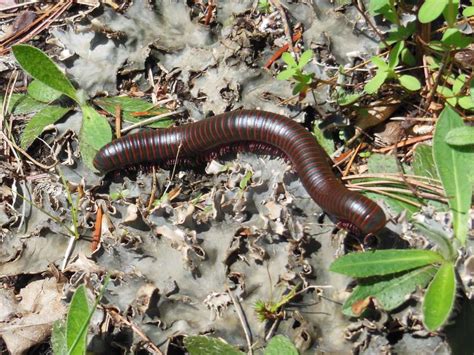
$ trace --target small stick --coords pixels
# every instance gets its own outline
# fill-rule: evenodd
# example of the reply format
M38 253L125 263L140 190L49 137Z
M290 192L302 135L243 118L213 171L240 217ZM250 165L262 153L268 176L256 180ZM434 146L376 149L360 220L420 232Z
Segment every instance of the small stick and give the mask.
M240 321L245 334L246 339L248 348L248 354L251 355L253 354L252 345L252 335L250 330L249 325L242 307L240 303L228 286L226 284L226 290L230 297L231 298Z
M281 57L284 52L288 51L289 45L287 42L285 45L284 45L276 51L272 57L265 63L264 67L265 69L269 69L273 63ZM292 38L292 42L296 42L300 39L302 35L301 32L298 32L294 34Z
M111 308L105 308L105 309L114 321L125 324L131 328L137 335L145 341L156 354L163 355L163 353L152 341L141 329L132 322L127 319L115 310Z
M357 154L361 147L363 143L359 143L359 144L353 152L349 161L342 175L345 176L346 176L349 174L351 166L352 166L353 162L357 155Z
M99 246L100 241L101 237L102 221L103 213L102 208L99 204L97 212L96 220L92 237L91 251L94 252Z
M373 152L380 153L382 153L390 151L393 149L402 147L427 140L432 138L433 136L432 134L429 134L425 135L416 137L408 138L402 141L390 146L377 149L374 149Z

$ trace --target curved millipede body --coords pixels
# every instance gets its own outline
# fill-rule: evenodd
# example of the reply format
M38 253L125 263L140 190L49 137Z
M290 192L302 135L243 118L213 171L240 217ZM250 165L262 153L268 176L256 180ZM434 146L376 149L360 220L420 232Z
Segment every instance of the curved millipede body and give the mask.
M131 165L147 163L163 163L178 158L190 158L218 150L223 146L231 146L247 142L246 148L251 151L257 146L268 146L275 150L280 151L289 159L306 189L315 202L325 211L336 218L344 224L356 227L362 234L374 234L384 227L386 220L385 214L377 204L359 193L348 190L332 171L328 156L309 131L296 122L284 116L264 111L250 110L238 110L214 116L194 123L165 130L147 130L117 139L103 147L97 154L93 163L98 170L104 173Z

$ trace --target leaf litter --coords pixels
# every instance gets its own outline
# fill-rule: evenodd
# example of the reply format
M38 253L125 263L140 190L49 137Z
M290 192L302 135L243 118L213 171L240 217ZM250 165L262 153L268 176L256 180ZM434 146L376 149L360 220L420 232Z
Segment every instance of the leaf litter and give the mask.
M61 162L61 170L69 186L62 185L55 172L46 172L43 178L37 168L30 168L27 189L34 205L57 217L61 224L34 206L23 213L27 221L20 231L15 230L22 201L17 201L13 209L5 203L0 204L1 238L0 276L6 286L0 290L0 336L11 353L22 353L49 340L53 321L63 318L66 311L65 298L69 298L78 283L85 280L88 288L97 290L106 271L114 278L106 290L106 300L92 321L89 350L100 352L117 351L118 347L135 351L146 349L147 341L156 344L165 353L180 346L182 337L188 335L211 334L244 349L247 341L230 292L236 297L246 315L256 348L262 347L267 337L276 333L288 335L301 351L374 353L383 350L392 351L438 349L445 346L440 337L424 333L418 328L420 323L408 308L383 319L351 321L343 317L340 305L347 296L348 278L328 272L328 266L339 251L329 219L317 223L322 210L307 196L297 177L283 160L240 153L225 162L210 161L205 168L209 176L198 170L185 170L173 176L159 169L154 182L151 172L123 173L100 186L101 178L91 172L79 159L80 114L74 113L56 123L53 132L41 135L51 150L37 153L36 158ZM283 46L286 41L278 12L263 17L254 12L250 3L222 2L210 27L192 20L190 14L199 10L179 2L149 2L137 0L121 13L103 5L95 12L48 31L49 54L61 61L76 84L90 96L153 92L156 99L166 97L183 106L194 120L240 107L259 108L292 116L304 109L308 102L289 101L290 105L281 105L293 94L288 83L275 80L271 72L260 69L273 52L272 44ZM375 40L355 35L348 20L352 15L320 16L336 13L326 4L288 3L286 12L303 25L303 36L318 54L318 65L311 63L311 70L324 80L337 63L349 63L353 56L374 54L377 44ZM78 217L83 238L77 241L64 275L69 278L66 285L52 264L60 265L68 243L62 223L71 224L71 209L66 198L65 188L73 190L80 206ZM258 301L275 302L298 285L311 288L286 305L284 317L259 321L253 307ZM100 248L93 252L88 248L99 198L105 217ZM0 178L11 188L22 189L9 173ZM380 121L386 120L389 113L368 112ZM330 93L318 89L318 100L327 101ZM2 202L11 199L11 190L2 189ZM109 322L109 332L105 338L102 333L104 318ZM156 201L158 196L175 190L174 196ZM240 186L248 171L252 176L245 187ZM394 329L402 329L400 338L393 342ZM149 197L153 186L157 187L157 195ZM150 84L149 72L154 75L154 84ZM112 191L120 197L112 200ZM149 207L150 197L156 202Z

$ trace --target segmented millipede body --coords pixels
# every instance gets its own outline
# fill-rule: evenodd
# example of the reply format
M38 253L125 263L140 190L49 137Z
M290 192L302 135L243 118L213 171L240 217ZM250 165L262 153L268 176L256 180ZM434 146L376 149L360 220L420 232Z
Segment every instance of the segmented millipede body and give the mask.
M254 151L256 146L267 146L282 153L289 159L310 196L322 209L339 220L344 225L354 227L363 235L374 234L384 227L386 220L383 210L373 201L358 193L347 189L332 171L329 158L310 132L296 122L284 116L269 112L254 110L238 110L221 114L190 124L164 130L146 130L119 138L103 147L97 154L94 160L94 166L100 171L105 173L131 165L151 163L165 163L173 160L177 157L186 159L218 151L224 146L238 145L244 142L247 150Z

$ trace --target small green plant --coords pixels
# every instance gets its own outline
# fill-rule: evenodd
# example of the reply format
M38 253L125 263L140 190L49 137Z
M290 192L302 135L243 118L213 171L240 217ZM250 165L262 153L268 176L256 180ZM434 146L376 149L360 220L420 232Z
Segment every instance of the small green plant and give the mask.
M259 12L264 13L262 14L267 14L271 12L271 5L269 0L259 0L258 3L257 7Z
M184 338L184 344L187 350L190 355L219 355L223 354L230 355L241 355L246 354L235 347L221 340L205 336L188 336ZM270 339L263 352L264 355L298 355L298 351L296 348L288 338L282 335L276 335Z
M61 99L63 94L78 105L83 115L82 125L79 139L81 152L83 160L88 167L95 171L92 162L97 151L112 139L112 131L107 119L96 111L87 101L84 97L84 93L76 89L69 80L49 57L39 49L28 45L21 44L12 47L13 54L22 68L35 79L29 84L27 95L13 95L10 113L17 113L36 112L26 126L20 140L20 146L26 150L48 125L54 124L74 108L74 104ZM155 108L153 104L137 99L124 97L100 98L96 104L112 115L115 114L117 105L121 108L123 119L129 122L137 123L144 116L151 116L165 112L162 108ZM152 127L168 127L172 122L169 118L152 123Z
M465 145L448 145L455 136L454 141L470 144L474 141L472 130L467 130L461 118L450 106L446 106L437 121L433 144L431 164L435 165L437 173L448 197L448 203L453 216L453 236L430 225L417 223L416 228L437 245L437 251L423 250L384 250L350 254L335 261L329 268L333 271L354 277L359 280L359 284L342 308L346 315L359 316L365 309L371 299L376 299L379 306L388 311L400 306L417 287L427 288L423 305L424 324L428 330L437 330L445 324L453 308L456 291L455 263L457 256L456 247L465 245L468 231L468 212L471 204L472 190L472 176L474 176L474 150L464 149ZM458 138L461 130L472 131L462 138Z
M279 73L277 76L277 80L294 80L296 83L293 89L293 95L299 94L304 96L311 87L314 77L314 73L305 73L303 70L306 65L310 62L313 57L313 50L307 50L303 52L298 62L294 59L292 55L288 52L283 53L282 56L283 61L287 64L287 68Z
M254 308L256 313L259 320L263 322L267 320L272 320L284 317L281 311L282 307L289 303L293 299L297 293L298 287L294 287L286 294L281 296L280 300L276 302L272 301L268 301L258 300L255 304Z
M389 55L387 63L378 56L371 58L371 62L376 65L377 69L376 74L365 86L364 89L367 93L372 94L378 91L379 89L387 80L392 79L398 80L402 87L410 91L416 91L420 89L421 85L417 78L413 76L405 74L401 75L396 71L396 67L399 65L400 57L405 47L404 41L400 41L391 49Z
M56 321L53 326L51 341L54 354L59 355L81 355L86 353L87 345L87 332L91 318L104 294L110 278L107 274L100 292L92 306L90 306L86 293L85 285L79 286L73 296L69 308L66 321Z

